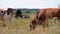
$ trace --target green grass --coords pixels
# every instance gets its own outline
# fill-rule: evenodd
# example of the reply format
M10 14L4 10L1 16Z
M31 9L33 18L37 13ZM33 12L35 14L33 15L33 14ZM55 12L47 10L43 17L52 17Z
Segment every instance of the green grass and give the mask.
M8 24L6 24L7 26L5 27L0 27L0 34L60 34L60 21L59 23L57 19L56 22L52 19L48 20L49 26L50 27L46 27L44 30L42 26L40 26L36 27L36 29L31 31L29 30L29 26L30 22L34 19L34 14L30 15L31 18L28 19L20 18L16 20L14 16L12 19L10 30L9 28L8 30ZM7 23L7 22L6 21L6 23Z

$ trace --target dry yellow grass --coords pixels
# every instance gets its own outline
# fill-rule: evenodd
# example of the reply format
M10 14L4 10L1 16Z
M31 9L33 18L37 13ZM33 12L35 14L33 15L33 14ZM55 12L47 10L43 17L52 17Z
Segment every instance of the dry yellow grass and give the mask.
M46 27L44 30L42 26L37 26L35 30L30 31L29 29L29 25L32 19L33 21L34 17L34 14L29 16L32 17L28 19L20 18L16 20L13 16L10 29L8 29L8 27L7 21L6 24L7 26L5 27L0 27L0 34L60 34L60 24L57 19L56 22L52 19L48 20L49 26L50 27Z

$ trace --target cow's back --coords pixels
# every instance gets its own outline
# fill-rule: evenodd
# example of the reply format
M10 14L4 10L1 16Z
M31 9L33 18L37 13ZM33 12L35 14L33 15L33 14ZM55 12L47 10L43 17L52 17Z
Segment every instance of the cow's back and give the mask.
M60 12L59 10L58 12L59 8L46 8L48 9L44 9L46 10L45 13L46 18L50 18L57 15L55 14L59 12Z
M37 11L36 18L38 19L43 15L45 14L45 9L40 9Z

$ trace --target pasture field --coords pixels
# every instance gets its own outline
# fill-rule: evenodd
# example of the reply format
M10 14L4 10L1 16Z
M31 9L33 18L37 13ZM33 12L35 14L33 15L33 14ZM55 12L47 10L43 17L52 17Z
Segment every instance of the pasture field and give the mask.
M31 31L29 29L30 22L34 19L34 15L36 14L34 14L30 15L30 18L28 18L24 19L26 18L20 18L16 20L15 17L13 17L11 22L11 26L8 30L8 26L7 21L6 24L7 26L6 27L2 27L1 25L0 29L0 34L60 34L60 23L57 19L56 21L53 19L48 20L49 25L50 26L45 28L45 29L41 26L36 27L36 29Z

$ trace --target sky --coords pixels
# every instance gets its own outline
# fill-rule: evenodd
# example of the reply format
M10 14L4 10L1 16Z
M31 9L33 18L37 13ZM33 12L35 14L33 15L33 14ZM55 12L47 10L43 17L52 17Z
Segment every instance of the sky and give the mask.
M0 0L0 8L6 9L9 8L58 8L58 3L60 6L60 0Z

